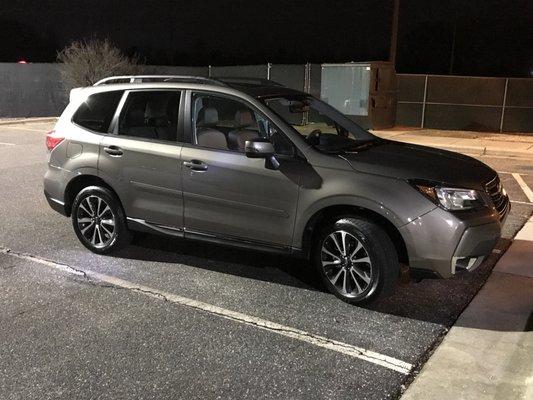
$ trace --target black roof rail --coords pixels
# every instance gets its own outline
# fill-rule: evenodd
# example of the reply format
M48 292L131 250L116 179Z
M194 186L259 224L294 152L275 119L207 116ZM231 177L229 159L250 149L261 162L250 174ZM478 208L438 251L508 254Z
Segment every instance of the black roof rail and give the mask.
M244 77L215 77L211 78L220 82L230 84L257 85L272 86L283 87L284 85L274 81L267 79L262 78Z

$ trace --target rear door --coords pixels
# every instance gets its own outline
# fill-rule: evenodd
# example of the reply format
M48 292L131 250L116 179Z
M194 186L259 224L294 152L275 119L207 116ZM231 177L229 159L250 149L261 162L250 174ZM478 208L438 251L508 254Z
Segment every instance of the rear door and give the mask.
M124 94L111 127L112 133L105 136L101 143L98 169L102 178L111 185L118 194L128 217L159 226L181 229L183 217L182 191L180 181L180 155L182 147L179 141L179 133L182 128L179 118L182 92L178 90L129 90Z

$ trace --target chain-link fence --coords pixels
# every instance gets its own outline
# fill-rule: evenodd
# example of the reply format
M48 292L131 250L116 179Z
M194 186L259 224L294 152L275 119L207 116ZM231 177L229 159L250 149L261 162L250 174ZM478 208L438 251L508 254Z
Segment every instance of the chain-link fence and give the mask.
M402 126L443 129L506 132L533 132L533 79L523 78L465 77L453 76L398 74L399 88L399 93L396 124Z
M503 78L397 74L389 63L376 62L371 63L323 64L290 65L286 64L271 64L232 66L183 67L179 66L145 66L144 74L175 74L220 77L245 77L271 79L291 88L309 93L325 100L345 113L365 127L389 127L394 125L426 128L506 132L533 132L533 79L523 78ZM30 64L0 63L0 117L59 116L69 98L63 89L58 64Z

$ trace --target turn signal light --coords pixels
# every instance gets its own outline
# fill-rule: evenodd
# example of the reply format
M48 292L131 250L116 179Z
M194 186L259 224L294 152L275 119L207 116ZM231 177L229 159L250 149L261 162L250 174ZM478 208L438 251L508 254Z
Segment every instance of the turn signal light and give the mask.
M64 139L64 137L56 135L56 132L52 130L46 134L46 146L49 151L53 150L56 146L60 144Z

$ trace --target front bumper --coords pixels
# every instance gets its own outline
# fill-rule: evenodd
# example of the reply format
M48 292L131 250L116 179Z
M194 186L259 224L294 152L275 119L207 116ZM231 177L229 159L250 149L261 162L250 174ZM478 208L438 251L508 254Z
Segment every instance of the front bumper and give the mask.
M435 209L419 217L399 229L406 244L410 267L419 270L431 271L444 278L452 277L458 270L462 269L470 271L479 266L491 253L501 236L501 228L508 212L501 221L496 210L480 212L458 216L439 208Z

